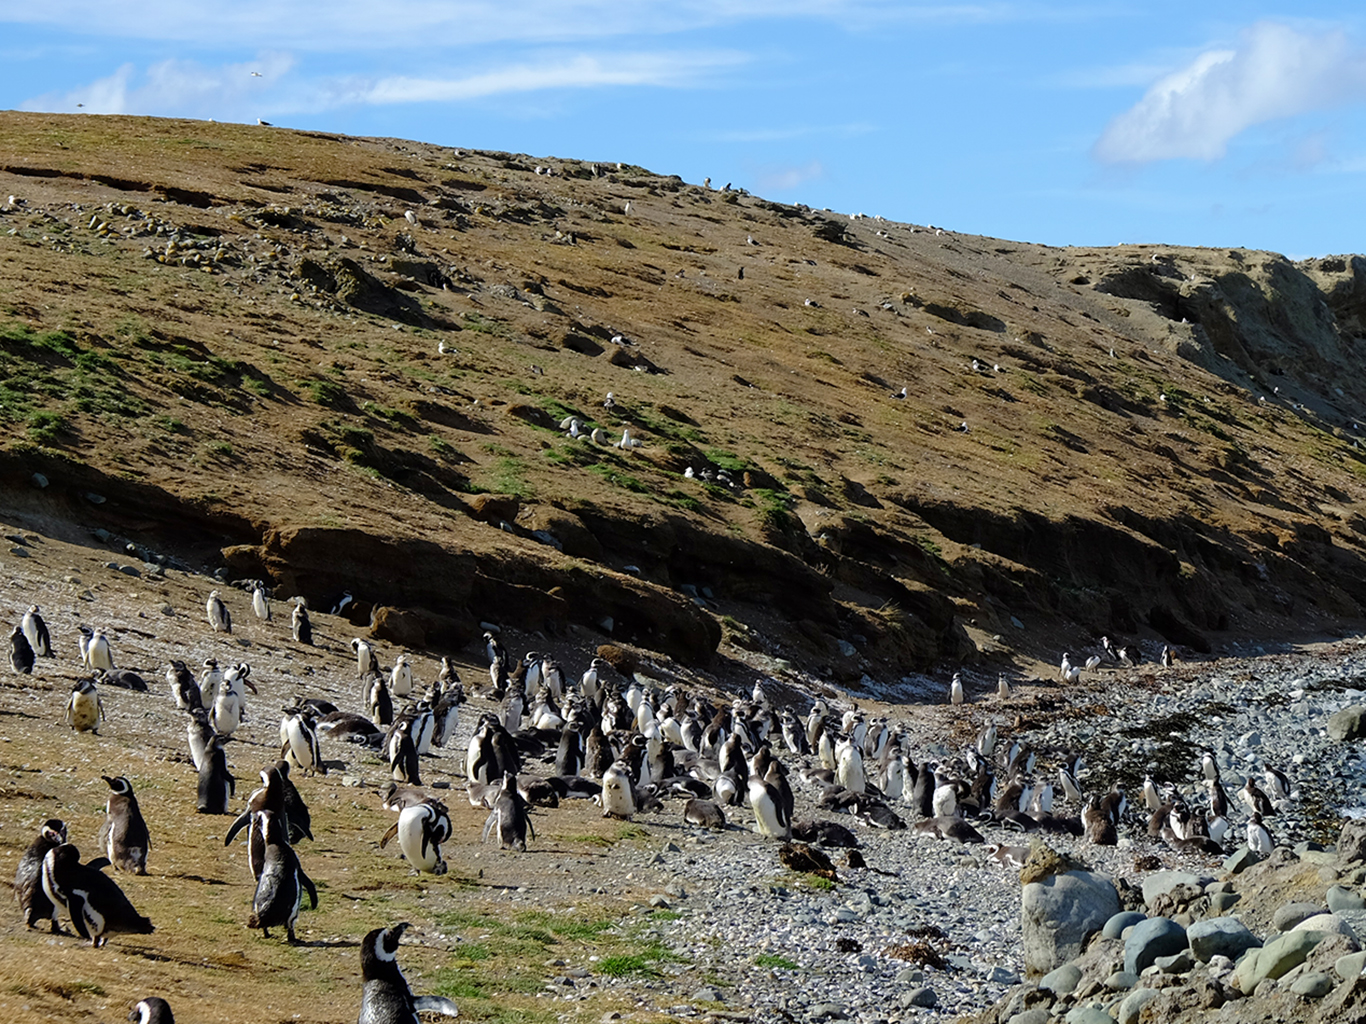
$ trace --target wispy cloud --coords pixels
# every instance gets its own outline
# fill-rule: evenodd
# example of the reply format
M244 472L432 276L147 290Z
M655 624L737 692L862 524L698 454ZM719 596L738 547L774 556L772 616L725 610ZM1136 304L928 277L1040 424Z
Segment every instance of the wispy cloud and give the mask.
M730 130L706 136L708 141L735 143L757 143L787 141L812 136L842 136L849 137L868 134L877 130L877 126L866 122L857 122L837 125L799 125L795 126Z
M774 168L761 172L757 175L756 182L759 189L767 193L780 193L793 190L807 182L824 178L826 171L820 161L814 160L800 166Z
M1252 126L1366 98L1366 50L1352 45L1344 33L1307 34L1282 24L1263 22L1249 28L1236 48L1209 50L1197 56L1191 63L1156 82L1134 107L1112 120L1094 146L1093 156L1105 163L1145 163L1160 160L1186 158L1209 161L1223 156L1231 139Z
M486 71L456 76L328 76L312 79L293 74L294 59L286 54L267 54L257 61L210 68L193 61L161 61L140 74L133 64L123 65L113 74L73 90L36 97L24 103L22 109L66 111L81 105L87 112L206 117L231 120L360 106L458 102L492 96L536 91L631 86L676 87L701 83L711 72L744 63L744 55L724 50L699 53L551 54Z

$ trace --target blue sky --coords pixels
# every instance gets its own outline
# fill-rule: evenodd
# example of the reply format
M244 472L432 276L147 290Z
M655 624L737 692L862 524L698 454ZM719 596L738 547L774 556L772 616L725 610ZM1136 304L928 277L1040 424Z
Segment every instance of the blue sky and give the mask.
M456 146L636 163L695 182L732 183L768 198L1055 245L1137 242L1266 248L1296 257L1365 251L1361 196L1366 183L1366 10L1308 0L1278 6L1260 2L927 2L880 0L355 0L235 0L231 2L56 0L0 6L0 108L180 116L417 139Z

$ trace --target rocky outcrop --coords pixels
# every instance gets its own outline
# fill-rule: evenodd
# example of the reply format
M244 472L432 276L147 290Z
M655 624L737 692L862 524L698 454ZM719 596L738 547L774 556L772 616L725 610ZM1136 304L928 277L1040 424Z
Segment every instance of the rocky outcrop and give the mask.
M1025 971L1031 975L1043 974L1067 962L1078 954L1088 936L1100 930L1108 918L1120 910L1119 896L1110 880L1102 875L1081 871L1069 871L1023 886L1021 901L1022 946Z

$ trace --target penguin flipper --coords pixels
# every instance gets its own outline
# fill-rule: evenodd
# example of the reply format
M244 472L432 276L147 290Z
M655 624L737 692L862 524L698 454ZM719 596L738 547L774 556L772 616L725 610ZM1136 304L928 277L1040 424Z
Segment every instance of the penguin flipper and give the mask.
M536 834L534 825L529 814L525 814L526 825L532 839L536 839Z
M311 909L317 910L318 901L317 892L314 884L310 878L303 872L302 868L297 868L297 876L304 889L309 893L311 904Z
M68 911L73 926L80 937L87 939L92 939L85 917L85 896L79 892L73 892L68 899Z
M379 848L384 849L389 841L393 839L397 835L399 824L396 821L385 833L381 839Z
M494 809L488 816L484 825L481 838L481 842L486 842L490 832L498 817L498 812Z
M413 1009L418 1012L433 1012L452 1017L458 1016L458 1008L449 998L436 996L413 996Z
M90 869L98 871L111 866L111 861L106 857L98 857L87 862L86 867Z
M248 807L234 822L227 831L224 841L225 848L230 845L235 837L242 828L249 824L251 817L251 811Z

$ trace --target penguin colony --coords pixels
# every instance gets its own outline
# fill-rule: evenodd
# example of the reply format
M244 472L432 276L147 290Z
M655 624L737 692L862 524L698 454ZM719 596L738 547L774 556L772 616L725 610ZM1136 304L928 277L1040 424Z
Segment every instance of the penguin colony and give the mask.
M823 811L848 814L872 828L905 829L910 816L916 829L965 844L986 842L977 827L987 822L1024 832L1061 831L1107 846L1116 843L1128 800L1118 789L1087 795L1079 758L1053 753L1050 767L1019 744L1001 744L998 726L990 722L960 758L917 761L901 728L853 708L837 714L821 699L804 713L772 706L761 679L748 696L720 704L614 670L597 657L577 677L552 657L532 650L517 660L491 630L483 635L489 682L477 691L498 709L481 714L465 751L465 794L472 807L488 810L481 839L523 853L536 836L533 815L571 799L593 800L604 816L624 820L665 810L665 800L681 800L684 823L704 830L734 828L752 816L754 831L769 838L856 847L855 833L833 821L793 821L793 777L815 794ZM270 938L270 928L283 929L290 944L305 900L316 909L319 894L294 846L313 838L307 804L291 777L328 773L321 740L375 752L392 776L380 806L398 818L377 840L380 851L393 841L412 872L440 876L449 870L441 848L454 832L444 799L422 788L420 757L453 738L466 693L452 663L443 657L434 683L423 688L408 654L398 654L386 673L375 645L359 636L350 641L360 685L356 713L315 698L282 709L279 756L259 771L261 782L226 833L225 847L246 829L247 861L256 883L244 924ZM13 886L24 923L63 935L61 916L94 947L113 934L155 931L107 870L145 876L154 841L129 777L103 775L108 791L105 822L97 840L104 856L83 862L61 819L45 820L17 867ZM224 745L247 716L246 693L260 695L245 661L225 669L208 657L198 678L183 661L171 660L165 671L170 700L187 716L187 746L197 774L197 808L200 814L231 815L237 788ZM1222 853L1233 809L1212 756L1203 757L1195 794L1148 778L1142 791L1149 833L1179 850ZM397 947L407 922L369 932L361 944L362 1024L414 1022L418 1011L457 1014L450 1000L413 996L397 964ZM64 717L73 730L94 732L105 715L96 682L145 691L148 684L135 672L115 669L107 631L82 626L78 644L86 675L72 689ZM1286 774L1267 764L1262 787L1250 776L1236 794L1247 811L1247 845L1259 853L1275 846L1267 819L1295 795ZM31 674L39 657L54 657L51 636L35 604L10 634L13 672ZM1136 645L1116 646L1102 637L1101 653L1076 664L1064 653L1058 676L1072 682L1104 661L1132 666L1143 658ZM139 1001L128 1018L149 1024L174 1020L167 1002L151 995ZM231 633L231 612L217 589L206 600L206 616L213 633ZM314 640L305 602L297 599L291 617L291 635L302 645ZM1019 866L1026 848L994 843L988 851L1003 866ZM251 588L253 610L261 623L272 622L264 584ZM971 702L961 673L954 673L946 700L953 706ZM820 852L785 845L782 860L800 864ZM1002 676L997 697L1011 693Z

